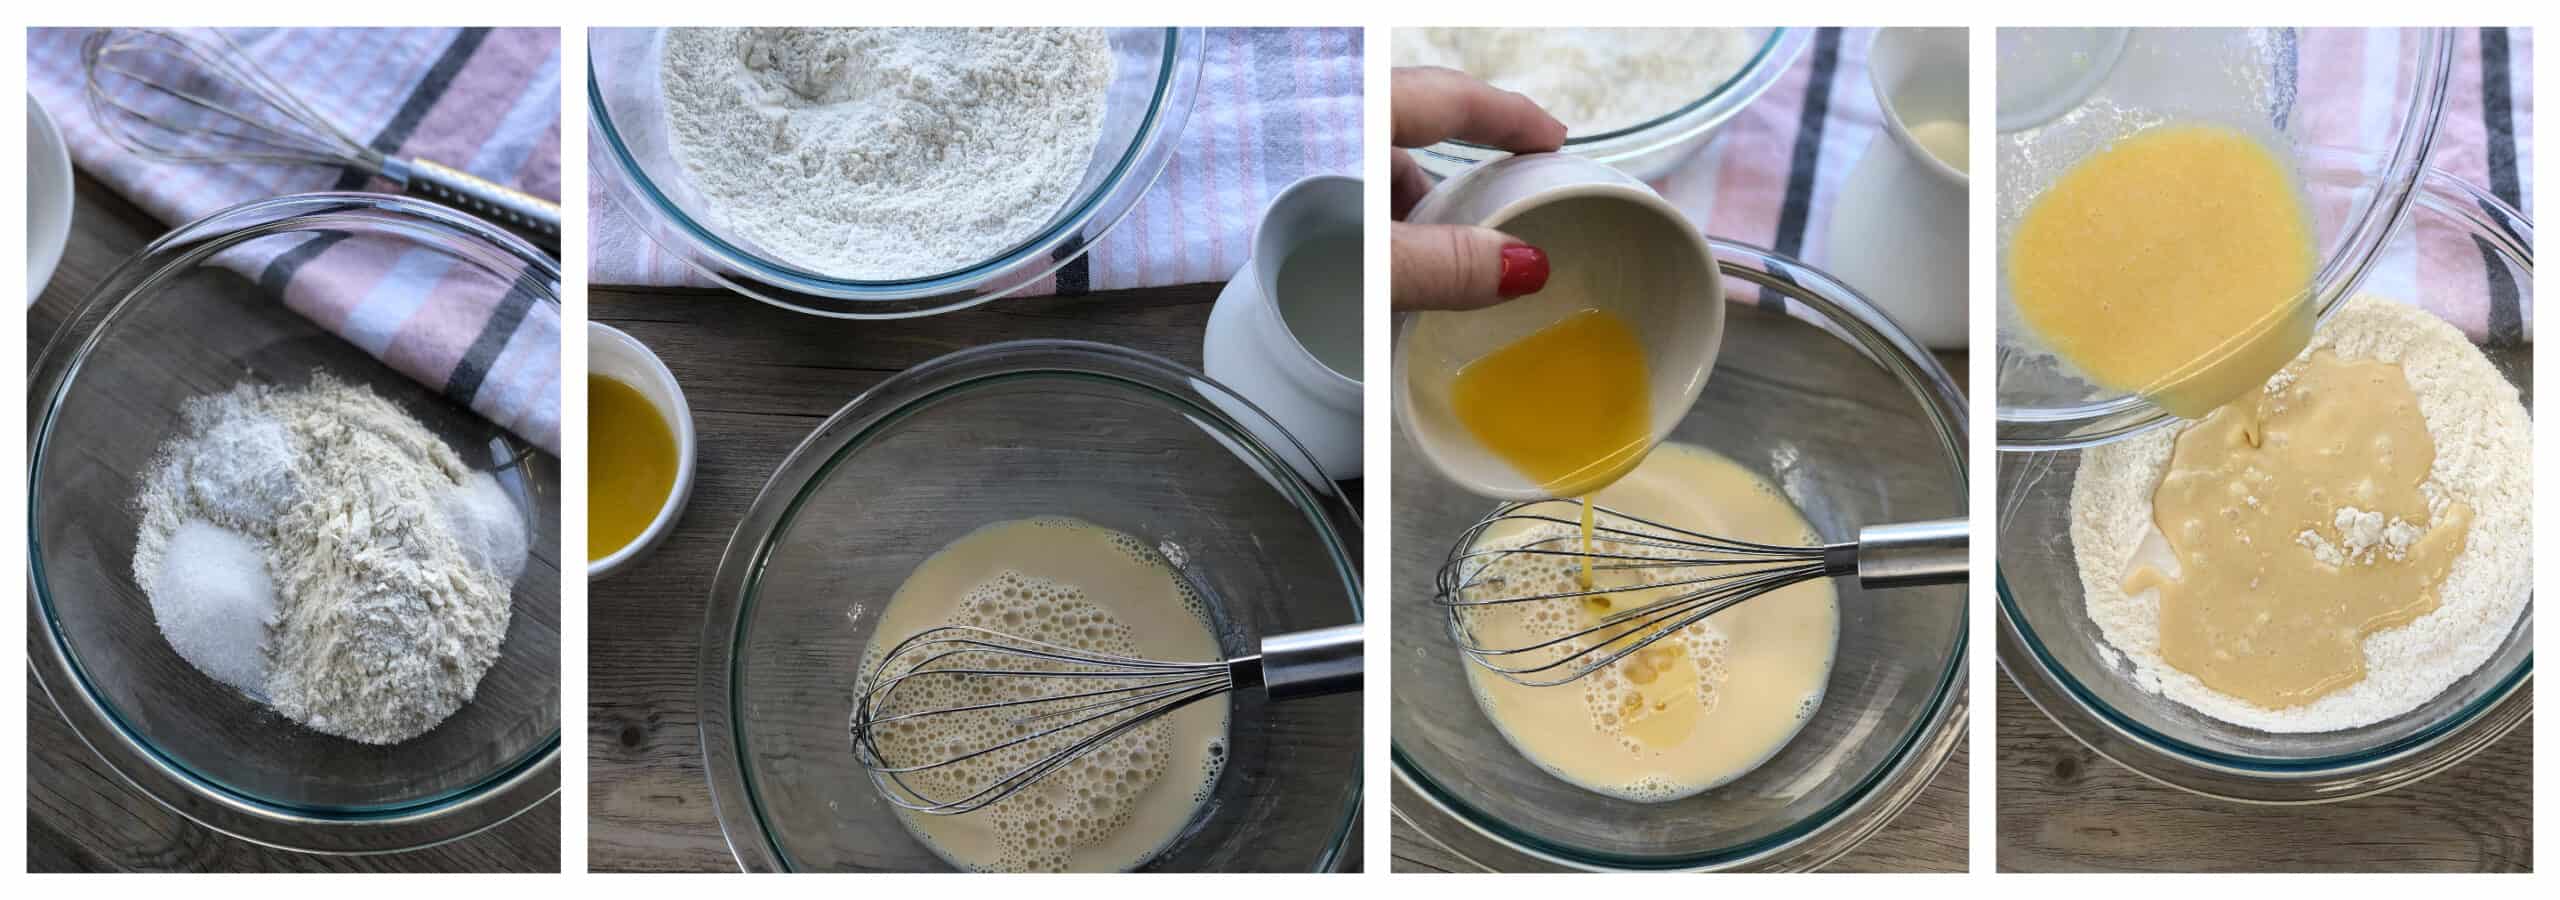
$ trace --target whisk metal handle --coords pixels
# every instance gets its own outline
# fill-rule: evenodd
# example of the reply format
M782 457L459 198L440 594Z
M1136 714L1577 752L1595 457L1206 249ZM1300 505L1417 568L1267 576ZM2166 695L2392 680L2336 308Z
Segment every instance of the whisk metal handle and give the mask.
M1963 583L1969 572L1969 522L1963 518L1862 527L1855 543L1828 548L1836 571L1851 571L1839 567L1839 551L1845 550L1862 587L1895 587Z
M1274 700L1350 692L1361 689L1364 654L1363 629L1358 623L1274 636L1263 641L1260 654L1237 658L1229 663L1237 690L1260 686Z
M408 195L450 205L513 231L556 257L561 251L561 214L559 206L531 195L430 160L386 158L381 162L384 175L401 186Z

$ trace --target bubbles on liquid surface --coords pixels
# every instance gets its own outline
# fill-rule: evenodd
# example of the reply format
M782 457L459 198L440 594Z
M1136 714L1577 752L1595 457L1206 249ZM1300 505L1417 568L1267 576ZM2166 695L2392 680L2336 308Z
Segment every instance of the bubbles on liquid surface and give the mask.
M944 857L967 866L990 871L1054 871L1070 869L1079 851L1104 844L1139 818L1142 804L1177 756L1175 723L1162 716L1129 729L996 803L964 816L979 817L995 838L996 854L983 858ZM1128 721L1128 715L1110 715L1054 735L1031 739L1036 733L1083 718L1091 712L1038 718L1095 702L1089 698L1051 700L880 726L873 733L882 758L894 766L951 760L950 764L902 776L919 792L938 801L967 797L1079 740ZM1076 586L1007 569L970 589L941 624L973 627L1101 655L1140 656L1137 638L1128 626ZM1075 663L963 651L923 663L922 671L989 668L1052 674L1027 676L923 675L907 679L876 714L879 719L905 712L1027 701L1097 690L1092 668ZM1184 610L1205 626L1209 619L1205 599L1152 549L1132 538L1070 518L1043 518L1015 524L1073 530L1100 537L1134 563L1163 572ZM1227 758L1222 737L1213 744L1197 786L1189 792L1197 803L1207 800ZM890 677L919 670L912 667L884 673ZM874 652L896 645L884 640Z

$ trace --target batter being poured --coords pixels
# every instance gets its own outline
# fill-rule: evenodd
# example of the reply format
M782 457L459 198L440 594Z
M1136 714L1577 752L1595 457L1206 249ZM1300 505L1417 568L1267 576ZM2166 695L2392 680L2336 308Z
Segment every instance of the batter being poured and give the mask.
M1162 660L1212 660L1222 658L1204 600L1158 553L1133 537L1069 518L1042 518L995 523L965 536L924 561L894 593L875 635L862 671L910 635L944 625L963 625L1082 650ZM1226 756L1227 703L1214 701L1190 704L1129 731L1001 801L962 815L898 812L911 831L954 866L981 871L1116 871L1134 868L1160 852L1192 821L1217 782ZM935 717L926 728L874 732L885 759L939 759L1005 743L1030 731L1017 713ZM942 708L1091 690L1091 682L1069 678L911 679L919 693L900 700L903 709ZM904 776L920 793L941 799L966 796L1062 747L1055 740L1028 742L948 767Z

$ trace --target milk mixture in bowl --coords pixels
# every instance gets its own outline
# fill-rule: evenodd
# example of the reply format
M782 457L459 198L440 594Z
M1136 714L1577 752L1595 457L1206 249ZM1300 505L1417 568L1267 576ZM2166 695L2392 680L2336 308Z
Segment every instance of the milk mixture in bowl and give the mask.
M1487 717L1523 755L1560 779L1598 793L1644 803L1681 799L1738 779L1771 758L1793 738L1819 707L1835 653L1839 627L1837 593L1830 581L1817 579L1780 589L1725 610L1577 681L1545 688L1521 685L1476 665L1466 669L1474 693ZM1804 518L1773 486L1738 464L1698 447L1665 442L1621 479L1591 496L1599 505L1676 528L1773 545L1802 546L1822 543ZM1667 598L1670 588L1471 608L1462 612L1478 646L1517 647L1549 641L1593 626L1615 613ZM1586 571L1566 557L1494 554L1485 568L1464 574L1468 583L1501 577L1506 597L1578 591L1586 582L1601 589L1708 574L1704 570ZM1583 537L1574 525L1508 522L1485 533L1472 549L1491 550L1543 542L1578 545ZM1605 631L1544 650L1556 660L1614 637ZM1629 552L1603 537L1591 549L1598 554ZM1563 519L1569 502L1555 501Z
M1173 662L1223 658L1205 599L1159 553L1135 537L1063 516L1001 522L971 532L925 560L894 593L866 655L864 673L905 638L934 627L962 625L1087 651ZM1129 731L995 804L965 814L939 815L898 810L904 824L927 846L957 867L981 871L1122 871L1142 865L1182 835L1212 793L1227 757L1228 703L1217 698L1190 704ZM1040 726L1018 722L1018 713L937 717L923 728L874 732L885 759L940 759L1005 743ZM1092 681L1062 678L911 679L925 693L898 701L904 712L1093 690ZM1065 746L1055 738L1010 747L943 769L902 776L924 794L944 800L967 795Z

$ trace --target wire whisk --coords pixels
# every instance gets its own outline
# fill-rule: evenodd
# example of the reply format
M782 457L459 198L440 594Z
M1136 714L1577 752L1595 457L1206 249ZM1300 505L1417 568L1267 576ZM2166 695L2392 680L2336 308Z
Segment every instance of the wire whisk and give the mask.
M1462 532L1435 576L1435 602L1445 607L1451 635L1471 663L1525 686L1554 686L1576 681L1733 606L1792 585L1823 578L1856 575L1864 588L1963 583L1967 576L1968 524L1961 519L1866 527L1855 541L1817 546L1772 545L1704 534L1598 506L1591 507L1590 551L1585 551L1583 509L1578 501L1542 500L1505 504ZM1632 595L1644 601L1600 616L1589 626L1555 638L1513 646L1489 646L1479 638L1474 615L1491 607L1562 601L1579 603ZM1540 592L1534 585L1511 583L1498 564L1519 557L1547 558L1598 575L1636 573L1633 580L1588 581L1571 590ZM1493 545L1479 546L1491 532L1568 525L1570 532L1508 543L1497 533Z
M81 47L87 106L100 132L121 149L149 159L194 164L251 163L348 167L389 179L409 195L453 206L516 232L555 255L559 252L560 212L557 205L430 160L390 156L353 137L262 68L222 30L118 29L91 31Z
M910 811L946 815L969 813L1000 801L1134 730L1194 703L1242 690L1260 690L1273 701L1359 690L1363 647L1360 625L1353 624L1266 638L1257 654L1213 661L1164 661L1088 651L970 626L942 626L912 634L879 658L858 687L851 727L855 755L886 799ZM1026 761L973 780L960 771L964 763L1017 749L1032 756ZM927 704L954 697L966 699L939 706Z

